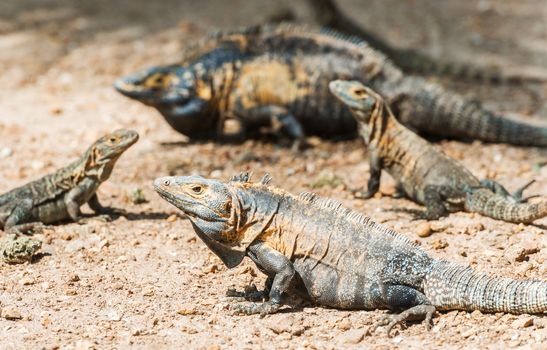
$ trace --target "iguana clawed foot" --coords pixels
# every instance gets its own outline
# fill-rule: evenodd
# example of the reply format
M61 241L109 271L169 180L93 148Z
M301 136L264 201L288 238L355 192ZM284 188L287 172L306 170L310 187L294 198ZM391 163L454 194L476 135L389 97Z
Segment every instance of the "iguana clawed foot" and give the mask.
M26 223L13 226L8 229L4 230L9 234L13 234L17 236L24 235L30 235L39 234L43 233L44 228L47 226L40 222L33 222L31 223Z
M248 301L262 301L268 299L268 293L265 291L259 291L255 285L245 287L245 291L241 292L234 289L228 289L226 293L226 297L242 298Z
M89 217L83 217L79 219L78 219L77 223L81 225L85 225L95 221L98 221L106 223L106 222L110 222L113 220L112 216L111 216L107 214L99 214L101 215L96 215Z
M259 314L263 317L268 314L272 314L277 312L281 306L280 304L273 302L269 301L267 302L259 303L239 304L235 304L230 307L231 313L235 315L248 315Z
M355 199L369 199L373 197L376 192L368 191L357 190L353 190L352 192Z
M432 305L417 305L398 314L394 314L384 315L376 324L373 328L373 331L382 326L386 326L386 331L389 336L391 331L395 325L400 324L408 320L412 320L424 318L424 322L427 330L430 330L432 326L432 318L436 310L436 308Z

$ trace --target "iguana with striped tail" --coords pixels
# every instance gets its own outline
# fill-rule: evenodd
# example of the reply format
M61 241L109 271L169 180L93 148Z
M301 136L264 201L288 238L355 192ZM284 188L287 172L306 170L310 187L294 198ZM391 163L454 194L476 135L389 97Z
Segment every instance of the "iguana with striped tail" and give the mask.
M479 310L484 312L543 313L547 312L547 282L494 277L448 261L434 259L409 239L359 213L343 207L338 202L306 192L296 196L267 184L270 179L267 175L258 183L249 182L249 174L242 174L227 182L195 176L163 177L154 180L154 188L163 199L175 206L187 215L196 233L211 250L230 268L237 267L247 255L268 276L263 294L268 301L261 303L237 304L231 308L234 313L264 315L276 312L283 306L285 294L299 295L321 306L345 309L390 309L401 313L388 316L379 323L387 326L388 333L396 324L412 318L425 318L428 327L436 310Z
M396 197L405 196L426 206L426 212L417 215L427 219L437 219L451 212L464 210L479 213L493 218L516 223L528 223L547 216L547 201L536 203L524 203L523 190L533 182L530 182L511 195L503 186L492 180L479 180L460 163L444 154L440 148L431 144L398 122L391 109L379 94L357 81L338 81L330 82L330 90L341 102L349 108L359 124L360 133L368 149L370 165L370 176L367 190L357 195L362 198L371 198L379 189L382 168L386 170L398 183Z

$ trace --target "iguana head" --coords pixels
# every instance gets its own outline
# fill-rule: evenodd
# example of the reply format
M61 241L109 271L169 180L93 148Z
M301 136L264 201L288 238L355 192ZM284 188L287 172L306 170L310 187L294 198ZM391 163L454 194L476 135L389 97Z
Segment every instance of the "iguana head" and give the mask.
M250 196L246 196L246 182L249 177L235 179L226 183L218 180L208 179L198 176L179 176L177 177L162 177L154 180L154 188L163 199L172 204L182 211L189 217L196 233L213 252L230 268L237 266L245 256L247 248L264 229L265 225L269 224L269 220L262 220L265 216L261 209L257 207Z
M125 151L131 146L138 141L139 136L137 132L132 130L121 129L115 131L100 138L92 144L86 153L85 160L83 164L84 168L82 174L89 175L95 174L98 177L103 181L108 178L116 161L121 155Z
M206 113L210 95L210 89L197 81L194 69L180 65L169 65L153 67L119 79L113 84L116 90L126 96L156 108L173 128L180 132L189 136L199 136L201 133L215 131L213 116Z
M349 108L356 119L361 122L368 123L372 116L380 111L382 98L371 89L365 86L361 83L357 81L352 81L337 80L329 82L329 89L335 96L338 99Z

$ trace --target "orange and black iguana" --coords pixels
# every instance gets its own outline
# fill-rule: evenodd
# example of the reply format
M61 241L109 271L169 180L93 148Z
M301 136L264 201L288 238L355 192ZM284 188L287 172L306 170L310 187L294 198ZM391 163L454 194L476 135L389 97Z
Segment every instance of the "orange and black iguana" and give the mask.
M547 127L538 127L511 120L485 109L480 103L466 99L420 77L407 76L381 53L373 49L360 39L345 36L331 30L316 30L304 27L283 24L274 26L269 25L213 34L187 49L182 63L155 67L119 79L115 84L116 89L124 95L156 108L172 127L191 138L222 137L225 119L235 118L240 121L244 135L274 125L296 140L302 141L305 135L332 137L356 136L357 126L348 109L338 103L328 90L328 83L335 79L356 80L364 82L380 93L390 105L400 111L397 117L405 125L422 133L447 137L547 147Z
M284 294L297 294L319 305L344 309L389 309L402 312L397 315L390 315L379 324L387 325L388 332L396 324L411 318L425 318L428 326L435 310L479 310L484 312L543 313L547 312L547 282L494 277L448 261L434 259L418 246L402 235L354 211L344 208L336 201L321 198L311 193L303 193L296 196L268 185L269 176L258 183L251 183L246 173L226 182L194 176L164 177L154 180L154 187L161 197L188 215L196 233L213 252L230 268L237 267L247 255L268 277L264 294L268 302L252 304L235 304L233 312L247 314L267 314L277 312L282 305Z
M480 181L465 167L446 155L442 151L399 123L389 107L380 95L357 81L338 81L331 82L330 89L333 94L350 109L359 125L359 131L368 148L370 164L370 175L367 191L359 196L365 198L370 198L379 190L381 170L385 169L398 183L396 196L406 196L417 202L426 205L427 211L418 215L428 219L436 219L450 212L462 210L479 213L493 218L516 223L528 223L547 216L547 201L536 203L523 203L522 193L531 182L519 189L514 195L510 195L503 186L491 180Z

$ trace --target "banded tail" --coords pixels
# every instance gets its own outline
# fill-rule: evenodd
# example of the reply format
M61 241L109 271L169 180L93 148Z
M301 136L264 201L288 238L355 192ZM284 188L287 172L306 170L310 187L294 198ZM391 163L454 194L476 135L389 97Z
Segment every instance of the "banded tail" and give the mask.
M485 188L471 189L467 195L465 205L465 209L470 212L475 212L493 218L514 223L530 223L536 220L547 216L547 201L535 203L516 203Z
M496 84L520 84L526 82L544 82L545 78L541 77L521 75L507 75L500 68L493 66L477 66L470 64L439 60L412 49L399 49L387 43L355 22L342 12L333 0L307 0L316 22L323 26L331 28L348 35L359 37L364 40L373 48L384 53L400 68L407 74L438 75L468 81Z
M424 280L424 294L438 310L478 310L484 312L502 312L519 314L524 313L547 313L547 282L535 280L517 280L509 278L489 276L485 273L475 271L468 267L445 261L437 261Z
M478 102L467 99L457 94L447 91L437 84L430 83L419 77L408 77L401 82L399 94L401 98L399 103L396 96L394 101L397 118L404 124L422 132L428 133L433 135L446 136L463 139L476 139L488 142L503 143L526 146L547 147L547 127L541 127L513 120L494 113L486 109ZM406 102L409 98L413 102Z

